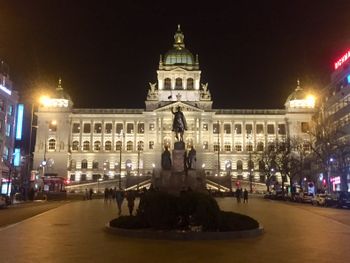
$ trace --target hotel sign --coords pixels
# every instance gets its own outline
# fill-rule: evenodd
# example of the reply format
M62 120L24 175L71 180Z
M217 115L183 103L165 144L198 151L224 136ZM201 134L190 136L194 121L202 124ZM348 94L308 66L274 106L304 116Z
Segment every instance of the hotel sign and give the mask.
M350 58L350 50L348 50L339 60L334 63L334 65L335 71L337 69Z

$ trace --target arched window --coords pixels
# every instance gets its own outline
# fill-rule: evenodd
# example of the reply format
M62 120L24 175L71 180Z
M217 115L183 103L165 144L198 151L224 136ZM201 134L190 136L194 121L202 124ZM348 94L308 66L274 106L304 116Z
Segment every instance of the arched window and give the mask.
M81 165L81 169L87 169L88 167L88 162L85 158L83 161L82 159Z
M175 89L183 89L182 80L181 78L176 78L175 83Z
M73 141L72 146L72 151L78 151L79 149L79 142L77 141Z
M112 145L111 141L106 141L105 144L105 151L111 151L112 149Z
M73 158L70 162L70 169L75 169L76 167L76 162Z
M133 142L132 141L128 141L127 144L127 149L125 150L129 151L132 151L133 149Z
M169 90L171 89L171 79L170 78L166 78L165 80L164 78L164 89Z
M257 151L261 151L260 152L264 151L264 143L262 142L258 142L257 147Z
M90 142L88 141L84 141L83 144L83 150L85 151L89 151L90 149Z
M236 166L237 164L237 170L238 172L242 172L243 168L243 162L240 160L238 160Z
M116 151L120 151L122 148L122 142L121 141L117 141L116 144Z
M189 90L193 90L194 88L194 80L192 78L188 78L187 81L187 89Z
M144 142L143 141L139 141L137 144L137 147L138 151L143 151L144 149Z
M100 151L101 149L101 142L99 141L95 141L94 144L94 151Z
M50 139L48 142L48 150L50 151L54 151L56 148L56 140L54 139Z
M99 165L98 161L94 160L92 166L93 169L98 169Z

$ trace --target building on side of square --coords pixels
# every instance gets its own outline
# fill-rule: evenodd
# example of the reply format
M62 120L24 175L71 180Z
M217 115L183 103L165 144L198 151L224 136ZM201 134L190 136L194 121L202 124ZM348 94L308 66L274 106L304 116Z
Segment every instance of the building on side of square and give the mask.
M7 180L10 172L9 167L13 165L13 157L15 145L15 138L16 116L18 100L19 99L17 91L13 90L13 85L9 73L9 66L5 62L0 60L0 151L2 155L0 165L0 184L2 180Z
M101 177L113 178L118 174L150 174L160 166L161 155L166 145L172 149L175 139L172 129L173 115L171 110L180 106L186 118L188 128L184 135L184 140L188 148L194 146L197 152L197 168L203 168L207 174L231 174L234 179L244 179L248 177L248 162L252 155L260 154L269 143L284 139L288 136L309 140L308 128L314 111L314 105L306 99L306 95L298 83L296 89L288 98L283 109L213 109L211 94L207 84L202 84L198 55L194 56L185 46L183 34L179 26L174 36L174 45L165 55L160 57L156 83L150 83L144 109L75 109L71 100L59 84L56 95L41 105L38 112L38 128L34 156L34 167L39 168L43 160L50 160L51 167L45 167L46 173L64 176L73 181L96 180ZM254 181L264 181L263 175L259 174L258 164L254 163Z

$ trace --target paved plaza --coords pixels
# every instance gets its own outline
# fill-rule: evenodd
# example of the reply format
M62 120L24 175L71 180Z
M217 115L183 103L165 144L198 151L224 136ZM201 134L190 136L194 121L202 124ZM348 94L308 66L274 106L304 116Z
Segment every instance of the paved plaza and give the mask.
M109 234L104 231L104 224L117 215L115 203L105 204L103 200L84 201L67 203L39 215L15 224L0 229L0 262L155 262L273 262L348 262L350 258L350 210L313 207L309 205L289 203L267 200L260 198L251 198L249 204L237 204L233 198L219 198L218 201L222 209L234 211L249 215L259 220L265 228L265 235L255 238L221 241L177 241L132 239ZM124 215L127 211L126 202L124 204Z

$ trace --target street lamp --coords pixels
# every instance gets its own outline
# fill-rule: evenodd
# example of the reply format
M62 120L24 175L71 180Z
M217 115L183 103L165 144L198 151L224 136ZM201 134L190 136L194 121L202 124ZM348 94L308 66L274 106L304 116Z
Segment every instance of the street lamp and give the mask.
M125 134L122 128L119 135L119 137L123 136L123 138L121 140L120 150L119 161L119 169L118 186L120 190L121 188L121 180L122 164L122 150L125 140Z

